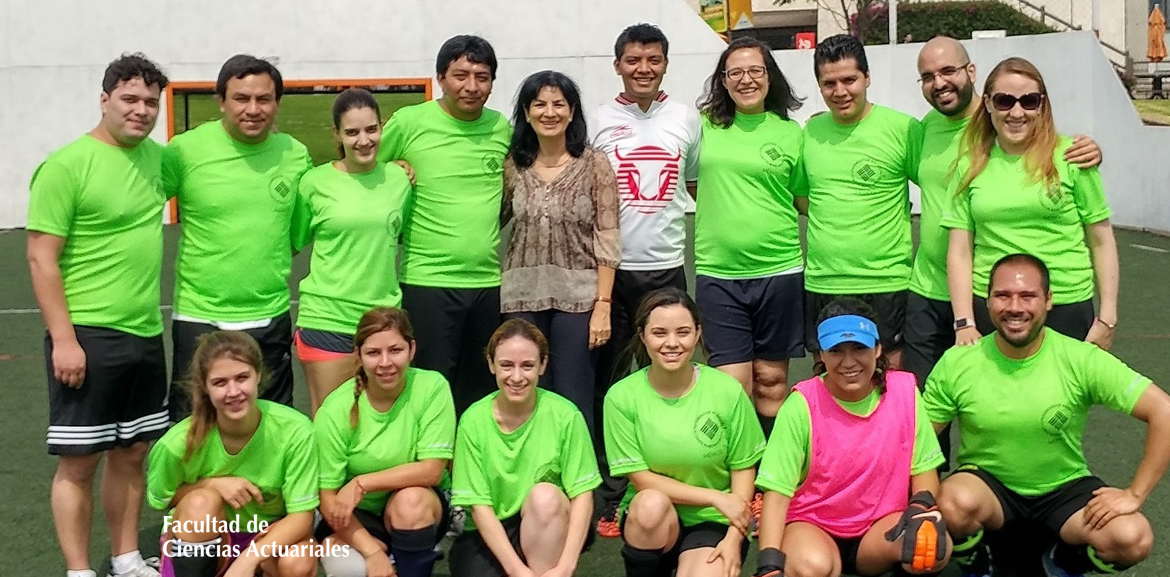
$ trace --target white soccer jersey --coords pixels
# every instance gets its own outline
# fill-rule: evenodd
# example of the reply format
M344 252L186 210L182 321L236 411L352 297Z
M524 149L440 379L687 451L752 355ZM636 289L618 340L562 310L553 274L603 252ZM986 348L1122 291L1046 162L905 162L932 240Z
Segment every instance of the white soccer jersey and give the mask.
M663 91L644 113L637 104L620 96L600 106L588 121L591 143L606 153L616 175L620 196L620 226L622 250L621 269L635 271L665 270L684 264L685 216L688 200L685 183L697 179L701 127L697 110L682 103L670 100Z

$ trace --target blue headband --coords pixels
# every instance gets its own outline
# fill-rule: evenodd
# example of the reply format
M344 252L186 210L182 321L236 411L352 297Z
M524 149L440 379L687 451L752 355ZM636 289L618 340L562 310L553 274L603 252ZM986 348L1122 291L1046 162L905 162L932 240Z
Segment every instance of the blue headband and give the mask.
M879 341L878 330L874 323L863 317L855 315L844 315L827 319L818 325L818 340L821 350L827 350L843 342L855 342L873 349Z

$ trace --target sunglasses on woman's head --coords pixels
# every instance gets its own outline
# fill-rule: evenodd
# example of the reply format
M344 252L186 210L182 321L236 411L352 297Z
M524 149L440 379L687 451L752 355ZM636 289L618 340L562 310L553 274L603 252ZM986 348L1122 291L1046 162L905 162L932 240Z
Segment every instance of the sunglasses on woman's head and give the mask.
M1029 111L1037 110L1041 105L1044 98L1042 94L1037 92L1033 92L1017 97L1013 95L1004 93L997 93L991 96L991 102L994 108L1000 111L1010 111L1018 102L1023 109Z

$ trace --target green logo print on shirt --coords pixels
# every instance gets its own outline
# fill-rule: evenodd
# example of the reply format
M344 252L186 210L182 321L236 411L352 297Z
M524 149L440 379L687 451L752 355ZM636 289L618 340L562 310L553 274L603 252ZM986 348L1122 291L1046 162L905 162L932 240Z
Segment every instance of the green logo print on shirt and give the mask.
M484 170L484 174L488 176L498 172L502 167L502 159L498 153L492 152L484 155L482 162Z
M1041 421L1041 425L1044 431L1053 437L1057 437L1062 435L1071 419L1069 408L1059 404L1048 407L1043 414Z
M402 219L402 215L401 211L397 209L393 209L388 215L386 221L386 228L392 238L399 238L401 231Z
M562 475L556 460L552 460L537 468L534 478L534 483L549 483L558 487L562 487Z
M269 188L270 194L274 200L281 202L285 201L289 196L292 191L292 186L290 181L283 176L277 175L270 181Z
M867 184L872 182L879 173L871 164L869 158L865 158L854 164L852 171L856 183L861 184Z
M761 158L767 163L772 166L779 166L783 164L785 160L785 156L784 153L779 146L771 142L769 142L762 145L760 149Z
M1040 189L1039 194L1040 204L1050 211L1056 211L1061 209L1064 195L1060 184L1056 183Z
M696 420L694 427L694 434L699 443L707 447L713 447L719 445L723 440L724 427L720 423L717 413L712 411L701 414Z

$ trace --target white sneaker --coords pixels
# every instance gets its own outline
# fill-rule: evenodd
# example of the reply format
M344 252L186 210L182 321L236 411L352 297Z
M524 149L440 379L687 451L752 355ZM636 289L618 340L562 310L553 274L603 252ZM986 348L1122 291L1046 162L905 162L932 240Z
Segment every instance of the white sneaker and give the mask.
M160 573L156 567L150 566L148 561L148 564L143 564L128 572L124 573L114 573L112 569L108 574L107 577L160 577ZM154 558L156 565L158 562L158 558Z

